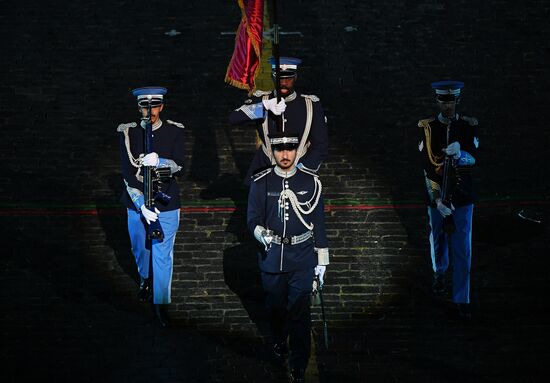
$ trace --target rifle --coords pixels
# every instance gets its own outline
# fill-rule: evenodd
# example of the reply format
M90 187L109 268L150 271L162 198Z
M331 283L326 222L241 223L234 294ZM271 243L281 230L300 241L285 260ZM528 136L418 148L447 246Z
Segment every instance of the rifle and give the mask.
M160 190L159 182L165 181L171 177L171 173L170 168L156 168L152 166L148 166L142 165L143 172L144 194L145 205L148 210L155 211L155 201L158 200L165 203L169 202L171 197ZM140 102L140 106L146 109L148 113L144 116L142 113L142 119L145 123L144 139L145 155L153 152L151 112L153 102L150 96L147 99ZM164 238L164 233L159 220L148 224L148 239L162 241Z
M443 204L450 208L451 207L452 193L456 185L456 178L452 185L451 183L451 179L456 177L456 170L453 165L451 157L445 154L443 173L442 178L441 199ZM445 217L443 221L443 231L448 234L453 234L456 228L452 214ZM450 128L451 122L447 126L447 136L446 145L449 145Z
M316 276L314 280L316 284L316 288L312 291L312 300L316 305L317 300L321 306L321 312L322 316L323 328L324 344L326 349L328 350L328 327L325 314L325 309L323 293L323 286L320 282L319 276ZM318 296L318 301L317 299Z

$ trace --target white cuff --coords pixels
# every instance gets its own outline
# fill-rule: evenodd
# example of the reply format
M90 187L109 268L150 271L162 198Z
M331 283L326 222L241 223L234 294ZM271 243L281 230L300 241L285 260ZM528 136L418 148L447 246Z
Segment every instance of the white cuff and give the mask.
M315 250L317 253L318 258L318 262L317 264L321 266L325 266L330 264L329 259L329 249L327 248L315 248Z
M259 242L263 244L264 243L262 233L263 231L264 233L265 229L263 226L259 225L257 225L254 230L254 236Z

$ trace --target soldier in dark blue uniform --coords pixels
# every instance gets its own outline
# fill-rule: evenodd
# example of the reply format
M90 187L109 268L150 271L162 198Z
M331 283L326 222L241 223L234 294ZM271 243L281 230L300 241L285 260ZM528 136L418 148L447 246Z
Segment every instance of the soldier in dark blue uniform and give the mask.
M254 175L249 193L247 221L249 229L262 246L259 256L259 264L263 287L266 293L266 306L270 314L272 335L274 343L273 351L280 358L285 357L287 352L287 337L290 350L289 365L294 382L302 382L310 354L310 298L314 276L318 274L321 284L329 261L328 245L325 231L324 212L321 182L316 174L306 169L295 166L300 136L282 132L268 135L276 164Z
M128 212L128 228L133 252L140 277L139 297L145 301L152 293L155 312L163 328L169 323L165 308L171 301L171 287L173 260L173 249L179 225L180 209L180 201L179 188L175 177L181 174L184 156L183 125L172 120L160 120L160 114L164 107L164 95L168 92L164 87L147 87L134 90L133 94L137 97L140 113L147 114L143 101L151 102L151 119L153 134L153 152L144 156L145 121L120 124L118 128L120 143L121 166L125 187L121 200ZM157 203L154 211L147 208L144 203L142 166L153 166L157 168L169 168L170 178L160 183L160 189L171 198L167 203ZM164 240L147 240L147 225L156 219L160 221L164 234ZM151 258L153 274L152 283L149 273Z
M245 104L231 113L228 119L232 125L248 121L256 121L256 127L258 135L261 140L261 146L256 153L245 179L245 184L250 184L250 176L259 170L275 164L272 149L266 135L277 131L275 116L283 114L283 131L297 134L302 138L297 150L297 166L313 172L317 172L322 162L326 158L328 151L328 141L326 119L318 96L298 93L294 90L295 83L297 79L297 69L302 60L288 57L280 57L281 101L277 104L276 91L255 91L253 97L245 101ZM274 76L275 70L275 63L272 57L271 62Z
M452 299L456 306L459 316L466 319L471 318L470 301L470 285L471 243L473 208L476 197L472 184L471 172L476 162L475 156L479 145L477 119L457 114L456 109L464 83L456 81L440 81L432 84L440 111L437 117L420 120L418 125L421 129L421 138L419 149L423 156L430 228L430 236L431 254L434 276L432 288L435 293L443 293L445 285L445 273L449 265L449 251L452 257ZM444 161L446 156L450 162L446 202L442 198ZM454 230L444 230L446 217L451 217L454 222Z

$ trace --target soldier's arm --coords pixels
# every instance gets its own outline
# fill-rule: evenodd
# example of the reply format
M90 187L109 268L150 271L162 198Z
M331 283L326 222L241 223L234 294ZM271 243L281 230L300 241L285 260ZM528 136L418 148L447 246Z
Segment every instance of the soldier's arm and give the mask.
M313 103L314 110L313 112L312 127L309 136L310 146L306 155L301 159L301 163L308 169L315 171L318 171L321 164L327 157L328 153L328 135L326 119L321 103L319 101Z
M138 211L144 203L144 198L142 190L141 192L142 185L137 179L135 173L137 172L137 168L136 168L131 165L128 153L126 146L126 142L124 132L119 132L120 149L121 171L126 188L126 190L135 206Z
M259 120L263 120L266 116L266 111L260 97L254 97L246 100L245 103L238 108L233 111L229 116L229 123L233 125L251 121Z
M265 200L266 196L265 189L263 186L265 180L260 180L257 182L252 182L250 186L249 194L248 198L247 217L247 225L251 233L256 234L257 231L264 229L265 215L264 209L265 207Z
M462 119L469 123L470 130L469 134L465 134L465 138L461 144L461 148L460 157L458 160L458 166L473 166L476 162L477 152L479 145L478 124L478 120L474 117L462 116Z
M159 158L159 163L156 168L165 167L169 167L172 175L178 176L183 168L184 162L184 142L183 125L168 120L169 123L171 123L179 127L178 131L174 140L171 153L171 158ZM180 126L176 125L177 124L182 125Z
M329 255L328 242L326 234L325 221L324 205L323 196L321 195L317 206L313 213L312 220L314 225L313 232L314 232L315 244L314 244L317 255L318 261L318 265L329 265Z
M424 120L420 120L418 123L420 140L418 144L418 149L421 154L423 160L424 168L424 177L426 189L431 201L434 202L441 197L441 189L440 184L436 181L440 179L440 177L436 172L436 167L430 162L428 152L428 145L431 145L431 143L426 141L425 128L426 124L430 124L429 123L431 119Z

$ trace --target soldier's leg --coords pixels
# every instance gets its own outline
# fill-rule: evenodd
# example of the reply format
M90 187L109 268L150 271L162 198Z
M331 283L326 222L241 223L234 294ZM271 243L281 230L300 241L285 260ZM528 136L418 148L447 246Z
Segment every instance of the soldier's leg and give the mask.
M146 224L142 220L141 214L135 210L127 209L128 215L128 229L131 245L132 252L135 258L139 275L144 279L149 278L150 252L150 249L146 248Z
M443 230L443 218L437 209L430 206L428 208L428 214L430 230L429 238L430 242L432 265L434 273L440 274L444 274L448 267L449 263L447 238Z
M161 212L159 216L160 223L164 233L164 238L162 242L154 239L152 248L153 254L153 298L154 304L169 304L171 301L171 288L173 264L173 249L179 225L180 210L176 209L171 211Z
M289 363L289 368L294 369L305 370L310 356L311 340L310 336L311 328L310 301L314 276L314 269L312 268L290 273L289 284L289 300L288 304L289 320L289 346L290 350Z
M473 213L473 205L467 205L467 206L456 208L453 214L456 227L451 239L453 268L453 302L458 303L470 303L470 296L469 298L470 289L471 246L472 223Z
M287 307L288 285L288 273L276 274L262 272L261 275L263 288L266 295L266 307L270 320L271 332L274 344L285 344L288 336L287 321Z

